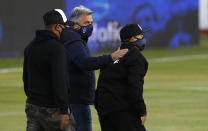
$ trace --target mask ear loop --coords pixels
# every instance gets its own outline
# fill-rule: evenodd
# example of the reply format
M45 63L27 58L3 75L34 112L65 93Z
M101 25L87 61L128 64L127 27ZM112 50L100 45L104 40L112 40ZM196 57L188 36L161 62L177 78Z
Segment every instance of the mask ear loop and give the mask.
M55 25L58 26L62 29L62 32L64 28L59 24ZM58 31L60 36L61 36L61 32L58 30L56 31Z
M76 23L79 27L79 29L77 30L79 30L83 27L77 22L78 23L73 22L73 27Z
M66 28L63 28L60 24L59 27L61 27L62 31Z

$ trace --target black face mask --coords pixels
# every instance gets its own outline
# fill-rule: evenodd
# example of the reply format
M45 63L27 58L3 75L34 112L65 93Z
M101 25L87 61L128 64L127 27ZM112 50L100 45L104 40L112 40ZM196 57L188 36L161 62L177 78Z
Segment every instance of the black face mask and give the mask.
M130 43L138 47L140 50L141 51L145 49L147 42L145 38L140 39L136 38L137 40L134 42L132 42Z

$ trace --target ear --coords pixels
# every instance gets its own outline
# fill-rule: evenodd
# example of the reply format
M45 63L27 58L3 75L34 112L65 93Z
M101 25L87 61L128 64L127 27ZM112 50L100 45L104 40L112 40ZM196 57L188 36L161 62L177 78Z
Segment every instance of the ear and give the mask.
M130 37L132 38L128 41L131 42L135 42L137 40L133 37Z
M60 31L61 29L60 25L58 24L56 24L55 27L56 30Z
M74 24L73 27L74 29L78 29L79 31L80 27L78 24Z

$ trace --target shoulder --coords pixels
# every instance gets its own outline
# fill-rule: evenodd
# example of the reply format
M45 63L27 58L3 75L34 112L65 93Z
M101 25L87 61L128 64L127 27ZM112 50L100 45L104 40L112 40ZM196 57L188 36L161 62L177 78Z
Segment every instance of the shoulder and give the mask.
M60 51L65 51L64 45L58 40L55 40L51 39L47 41L48 45L48 50L50 50L55 53L55 52Z
M75 41L82 41L81 36L78 32L73 29L69 28L67 28L62 32L61 37L61 42L65 44L65 43L69 43Z
M29 41L31 42L27 45L26 46L24 49L24 53L26 54L30 51L28 50L31 50L32 46L35 44L35 40L36 40L34 37L32 41Z
M134 47L130 47L128 52L124 58L125 63L128 64L141 64L145 62L146 60L142 53L137 49Z

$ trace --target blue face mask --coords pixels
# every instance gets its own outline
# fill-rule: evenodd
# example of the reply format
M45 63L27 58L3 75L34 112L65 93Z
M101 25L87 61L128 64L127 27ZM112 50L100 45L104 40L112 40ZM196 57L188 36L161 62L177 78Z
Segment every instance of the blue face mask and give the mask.
M84 37L90 37L93 31L93 25L91 24L87 26L80 26L80 34Z
M144 50L147 43L146 39L145 38L141 39L138 39L134 42L131 43L133 44L138 47L139 47L139 48L141 51Z

